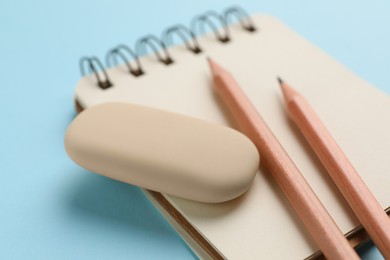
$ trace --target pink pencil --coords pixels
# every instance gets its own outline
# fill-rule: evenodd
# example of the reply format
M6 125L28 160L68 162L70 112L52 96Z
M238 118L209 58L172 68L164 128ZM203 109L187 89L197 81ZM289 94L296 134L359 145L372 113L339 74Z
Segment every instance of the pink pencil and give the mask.
M321 121L305 98L280 79L279 80L290 116L291 117L311 146L319 158L336 185L376 245L386 259L390 259L390 220L374 196L365 184L346 156Z
M318 198L301 174L295 165L251 103L245 95L238 84L230 74L213 61L209 60L210 67L212 71L213 75L214 86L217 93L225 103L239 125L241 129L253 142L262 156L261 163L267 168L274 178L317 244L328 259L360 259L352 248Z

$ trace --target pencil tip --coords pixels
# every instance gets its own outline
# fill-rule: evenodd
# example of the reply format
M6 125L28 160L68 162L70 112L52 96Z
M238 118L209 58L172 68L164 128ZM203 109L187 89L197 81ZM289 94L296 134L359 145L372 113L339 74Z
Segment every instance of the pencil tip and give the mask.
M280 85L282 85L284 83L282 79L278 76L277 75L277 79Z
M298 95L298 94L294 89L284 82L278 77L278 82L279 80L280 85L285 101L288 103L293 100L294 96Z
M214 75L219 74L222 70L222 69L216 62L211 59L212 58L207 57L208 62L211 70Z

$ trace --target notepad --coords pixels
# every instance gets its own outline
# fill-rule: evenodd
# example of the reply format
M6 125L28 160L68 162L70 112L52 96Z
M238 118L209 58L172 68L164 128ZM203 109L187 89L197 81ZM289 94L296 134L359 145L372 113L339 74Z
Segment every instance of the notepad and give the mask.
M92 73L82 78L76 86L75 99L79 111L108 101L129 102L181 113L229 126L236 127L223 104L213 92L210 72L205 57L211 57L231 72L293 160L341 229L350 239L351 244L357 246L367 238L359 227L359 223L337 189L304 139L288 117L276 77L281 76L307 98L378 200L383 208L389 212L390 200L390 166L389 162L390 148L390 100L388 96L356 75L318 48L304 39L277 19L267 15L254 15L250 17L256 30L248 27L248 20L229 25L227 30L220 29L192 40L189 32L182 28L176 36L186 39L187 44L174 45L164 50L156 47L159 41L153 37L138 41L137 52L146 52L137 63L126 48L121 47L114 55L119 65L99 70L100 64L97 59L85 59L86 69L90 69ZM319 256L318 248L266 169L260 168L250 189L238 199L220 204L198 203L150 191L144 192L201 258L254 259L299 259ZM225 20L214 12L197 18L206 26L217 27L217 23ZM150 51L158 51L158 56Z

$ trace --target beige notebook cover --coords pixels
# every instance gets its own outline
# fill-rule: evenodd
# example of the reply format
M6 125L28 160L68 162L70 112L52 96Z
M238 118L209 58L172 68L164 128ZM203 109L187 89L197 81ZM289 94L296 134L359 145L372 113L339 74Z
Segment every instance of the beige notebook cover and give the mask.
M356 75L273 17L265 15L256 15L251 18L257 29L254 33L243 30L238 24L230 26L231 42L223 43L216 40L214 34L207 35L198 39L203 52L199 54L190 53L184 45L168 48L174 63L167 65L161 63L153 55L142 57L140 61L145 71L144 75L137 77L130 75L125 65L106 70L113 86L104 90L98 87L93 74L79 80L75 94L78 107L84 109L108 101L130 102L177 112L234 127L222 103L212 92L211 77L206 58L211 57L231 71L253 103L269 125L342 230L346 234L357 228L359 224L313 153L300 134L287 117L276 76L281 76L308 99L379 201L385 210L390 206L390 162L390 98ZM318 249L299 220L276 184L265 170L260 169L249 191L239 198L223 204L202 204L152 192L148 194L188 242L201 257L221 257L231 259L302 259L313 255Z

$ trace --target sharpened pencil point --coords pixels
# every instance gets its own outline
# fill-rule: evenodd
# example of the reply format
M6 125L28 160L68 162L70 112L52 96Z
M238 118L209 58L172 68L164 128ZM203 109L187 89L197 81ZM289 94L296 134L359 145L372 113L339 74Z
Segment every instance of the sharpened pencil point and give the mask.
M291 102L294 98L295 96L299 95L295 90L283 81L278 77L278 81L279 81L282 92L286 103L287 103Z
M220 74L223 70L216 62L211 59L212 58L207 57L208 62L211 70L213 74L214 75L216 75Z
M280 85L284 84L283 83L283 80L278 76L277 75L277 79Z

